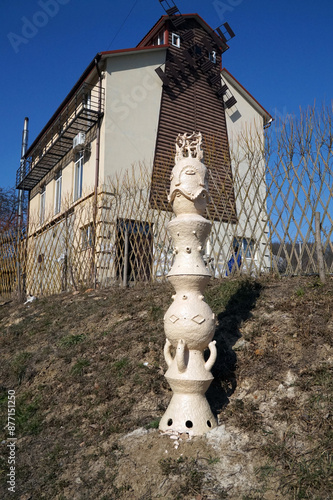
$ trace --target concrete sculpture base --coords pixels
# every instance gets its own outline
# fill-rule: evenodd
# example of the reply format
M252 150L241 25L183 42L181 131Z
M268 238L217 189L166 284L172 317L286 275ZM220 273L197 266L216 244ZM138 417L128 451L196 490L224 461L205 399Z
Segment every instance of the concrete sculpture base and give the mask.
M192 435L202 435L217 425L215 418L204 395L213 378L210 371L216 359L216 345L212 341L215 329L215 317L203 296L204 289L211 277L203 260L203 248L211 228L210 222L203 217L207 206L208 196L207 170L202 161L201 134L188 135L178 136L176 144L176 162L172 172L169 200L177 217L168 224L168 230L173 239L175 259L168 277L176 292L173 298L173 303L165 314L164 325L167 339L164 350L164 354L168 369L165 376L174 394L167 410L161 420L159 428L163 431L171 430L182 433L186 432ZM207 347L211 351L207 361L204 360L204 351Z
M162 431L175 430L180 433L184 433L186 432L192 435L201 435L216 427L216 422L205 396L196 394L186 394L180 393L178 394L174 394L172 398L166 413L161 420L160 424L160 428Z

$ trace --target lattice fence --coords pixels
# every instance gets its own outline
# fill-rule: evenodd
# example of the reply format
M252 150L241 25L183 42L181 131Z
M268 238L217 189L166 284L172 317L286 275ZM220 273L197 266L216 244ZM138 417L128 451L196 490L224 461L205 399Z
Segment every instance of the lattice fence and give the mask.
M70 289L76 290L88 287L105 287L119 283L127 285L139 281L148 281L165 276L169 268L173 255L166 229L167 222L172 218L171 212L154 209L149 205L150 185L150 172L140 165L136 170L129 171L120 180L116 179L101 187L97 200L97 209L93 194L87 196L74 206L69 207L62 215L44 222L42 227L36 222L30 221L27 243L26 272L26 290L30 295L51 294Z
M274 262L281 272L289 274L307 274L318 273L318 258L315 241L315 214L319 211L321 224L321 235L326 273L333 273L333 247L332 242L333 222L333 160L332 155L333 133L333 116L332 105L319 109L311 108L301 113L298 120L292 117L278 124L272 131L267 150L267 172L266 176L268 217L271 229L272 252L275 257Z
M296 126L292 119L272 129L264 144L260 136L243 135L232 150L232 182L236 203L237 221L216 220L216 211L212 200L206 216L212 221L212 230L204 251L204 258L214 277L225 277L235 273L259 274L271 272L289 275L318 273L318 258L315 237L315 213L320 212L322 246L326 274L333 274L333 231L332 144L333 140L331 110L323 109L318 115L313 109L302 114ZM158 209L150 199L151 169L139 164L120 179L112 179L100 188L96 204L93 194L87 195L75 205L69 203L62 215L45 220L42 226L31 216L28 236L9 231L0 235L0 297L8 297L20 287L31 295L46 295L89 287L106 287L116 284L128 285L136 282L163 279L172 265L173 251L166 227L173 216L171 211ZM221 180L209 179L222 196L226 197ZM167 194L169 179L165 178L165 198ZM205 163L209 168L209 154L205 154Z
M10 297L14 292L19 293L17 277L21 275L20 286L24 286L23 280L25 273L25 248L26 238L24 233L11 230L0 232L0 297Z

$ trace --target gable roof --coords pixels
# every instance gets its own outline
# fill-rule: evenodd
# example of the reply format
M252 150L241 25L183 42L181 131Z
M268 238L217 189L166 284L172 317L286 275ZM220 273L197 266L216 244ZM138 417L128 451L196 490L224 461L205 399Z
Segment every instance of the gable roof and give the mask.
M161 17L144 37L139 43L136 47L142 47L152 39L162 28L168 21L172 22L172 18L195 19L207 33L209 35L213 38L215 42L217 42L226 49L230 47L226 43L198 14L194 13L192 14L182 14L170 17L171 16L165 15L161 16Z

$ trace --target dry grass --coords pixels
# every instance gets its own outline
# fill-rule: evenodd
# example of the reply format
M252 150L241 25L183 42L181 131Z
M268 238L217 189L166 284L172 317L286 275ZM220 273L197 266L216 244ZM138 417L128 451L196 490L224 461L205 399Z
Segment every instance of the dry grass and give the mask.
M219 499L329 499L332 488L331 462L332 370L332 313L333 281L321 286L315 277L271 280L238 279L212 281L205 296L220 320L216 332L218 359L214 369L215 379L207 395L214 411L233 439L245 441L235 447L232 440L217 449L202 437L184 443L176 451L170 439L159 435L156 427L172 395L164 378L165 363L162 354L164 342L163 315L170 303L172 290L167 284L141 285L129 289L113 288L108 291L85 291L63 294L39 300L29 305L6 304L0 307L1 353L1 414L5 416L8 389L16 390L17 455L17 484L22 498L134 499ZM122 438L129 432L141 427L148 430L139 437ZM2 452L0 468L4 479L7 470L6 453ZM5 421L1 420L2 440L7 438ZM2 499L7 494L3 481Z

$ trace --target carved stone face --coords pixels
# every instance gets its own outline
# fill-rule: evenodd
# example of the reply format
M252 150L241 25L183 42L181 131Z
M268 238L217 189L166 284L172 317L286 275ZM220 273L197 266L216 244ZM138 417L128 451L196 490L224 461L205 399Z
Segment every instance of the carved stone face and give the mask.
M177 162L172 171L171 178L170 193L168 198L172 204L177 193L180 193L190 200L194 201L203 193L208 194L208 188L207 169L203 163L195 158L187 157Z

